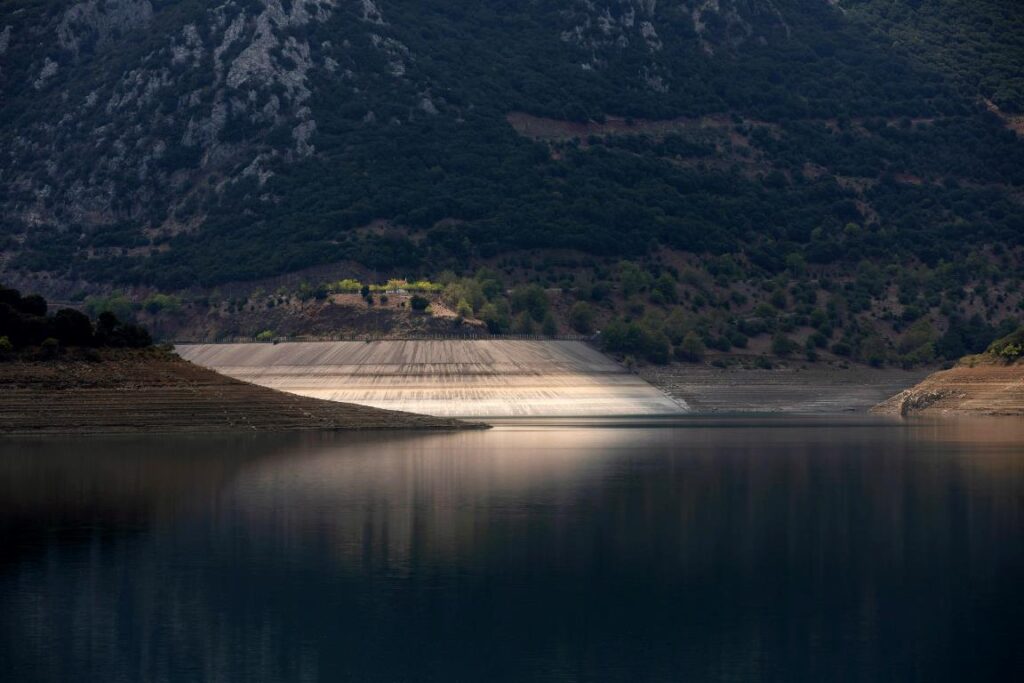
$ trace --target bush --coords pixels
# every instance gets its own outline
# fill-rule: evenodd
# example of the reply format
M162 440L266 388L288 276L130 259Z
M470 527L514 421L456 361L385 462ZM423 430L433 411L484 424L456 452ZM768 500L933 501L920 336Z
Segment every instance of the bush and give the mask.
M23 313L27 315L42 317L46 316L48 309L47 301L42 296L36 295L29 295L22 298L17 308Z
M418 295L414 295L410 300L410 307L417 312L425 312L430 305L430 301L425 297Z
M503 301L499 301L486 304L481 308L480 317L485 323L490 334L503 334L507 332L510 326L511 322L507 304Z
M693 363L699 362L703 360L705 352L705 347L699 335L692 331L687 333L679 346L675 352L676 357L681 361Z
M838 356L845 357L851 356L852 352L852 348L848 343L840 341L834 344L831 349L832 353Z
M1014 361L1020 358L1024 353L1024 325L1014 332L993 342L987 350L987 353L1009 361Z
M177 297L158 293L150 296L143 303L143 308L149 313L154 315L161 312L174 313L179 312L181 305L181 301Z
M569 323L572 329L581 334L591 334L593 330L594 316L595 318L593 307L584 302L580 301L575 303L570 310L569 319Z
M527 335L531 335L535 334L535 323L527 311L522 311L515 319L512 330L514 334Z
M53 329L55 337L65 346L90 346L95 343L93 329L91 321L85 314L73 309L60 309L53 318Z
M772 344L772 353L777 356L782 357L788 357L799 348L796 342L780 332L773 337Z
M541 326L542 333L548 337L553 337L558 335L558 325L550 310L545 316Z
M44 339L40 346L40 358L46 360L54 359L59 355L60 349L60 344L57 339L51 337Z
M550 305L546 291L538 285L534 284L514 289L511 296L511 307L513 313L528 312L534 321L541 322L549 311Z
M662 332L653 330L634 322L627 322L620 320L613 320L602 333L602 344L606 351L640 355L650 362L658 364L669 363L671 346L667 336Z

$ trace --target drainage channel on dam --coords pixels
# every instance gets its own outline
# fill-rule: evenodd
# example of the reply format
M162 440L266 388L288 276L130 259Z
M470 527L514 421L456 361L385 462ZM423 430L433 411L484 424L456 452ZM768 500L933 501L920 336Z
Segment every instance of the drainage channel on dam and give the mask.
M400 341L296 342L273 344L184 344L175 348L184 359L237 379L303 396L445 417L620 417L681 415L688 409L585 343L572 341L507 340L404 340Z

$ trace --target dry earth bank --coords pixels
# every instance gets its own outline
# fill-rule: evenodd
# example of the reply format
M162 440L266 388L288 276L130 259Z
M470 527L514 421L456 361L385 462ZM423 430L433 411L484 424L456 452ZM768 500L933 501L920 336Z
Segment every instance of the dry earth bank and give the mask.
M1024 416L1024 361L1008 363L981 355L966 358L953 368L932 374L919 384L896 395L874 407L873 413L906 416L950 416L965 415L988 416Z
M143 351L111 351L102 353L99 360L71 359L37 362L24 361L0 363L0 434L189 432L325 430L456 429L485 426L460 421L319 400L276 391L233 379L187 362L170 353L155 349Z
M880 401L918 382L928 374L928 370L879 369L856 366L846 368L822 363L806 363L766 370L736 367L723 369L705 365L675 364L668 366L645 366L637 370L642 377L676 399L683 401L696 413L784 413L817 414L865 412Z

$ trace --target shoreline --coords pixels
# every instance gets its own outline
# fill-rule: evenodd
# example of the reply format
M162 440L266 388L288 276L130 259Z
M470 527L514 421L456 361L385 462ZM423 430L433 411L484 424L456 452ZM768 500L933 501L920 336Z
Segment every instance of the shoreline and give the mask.
M1024 361L1006 363L983 355L967 357L953 368L931 374L919 383L880 402L871 409L873 414L886 416L911 417L1024 417Z
M685 401L695 415L831 415L868 414L872 407L917 384L936 369L930 368L908 370L851 366L846 369L821 363L795 363L772 369L718 368L708 365L673 364L668 366L644 366L637 371L640 376L674 399Z
M60 359L51 361L17 361L0 363L0 436L103 435L154 433L194 434L314 431L368 431L407 430L448 431L490 428L485 424L320 400L277 391L220 375L160 350L104 352L99 360Z

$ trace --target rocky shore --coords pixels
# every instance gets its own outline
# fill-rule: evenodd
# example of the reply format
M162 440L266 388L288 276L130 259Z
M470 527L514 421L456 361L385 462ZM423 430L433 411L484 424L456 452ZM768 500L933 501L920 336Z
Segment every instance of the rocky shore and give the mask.
M915 386L896 395L874 407L871 411L877 414L903 416L949 416L966 415L989 416L1024 416L1024 359L1011 363L984 356L971 356L951 369L934 373Z
M43 361L11 361L0 363L0 434L80 434L250 432L313 430L447 430L483 428L487 425L307 398L249 384L194 365L166 351L149 349L140 351L110 350L94 356Z

